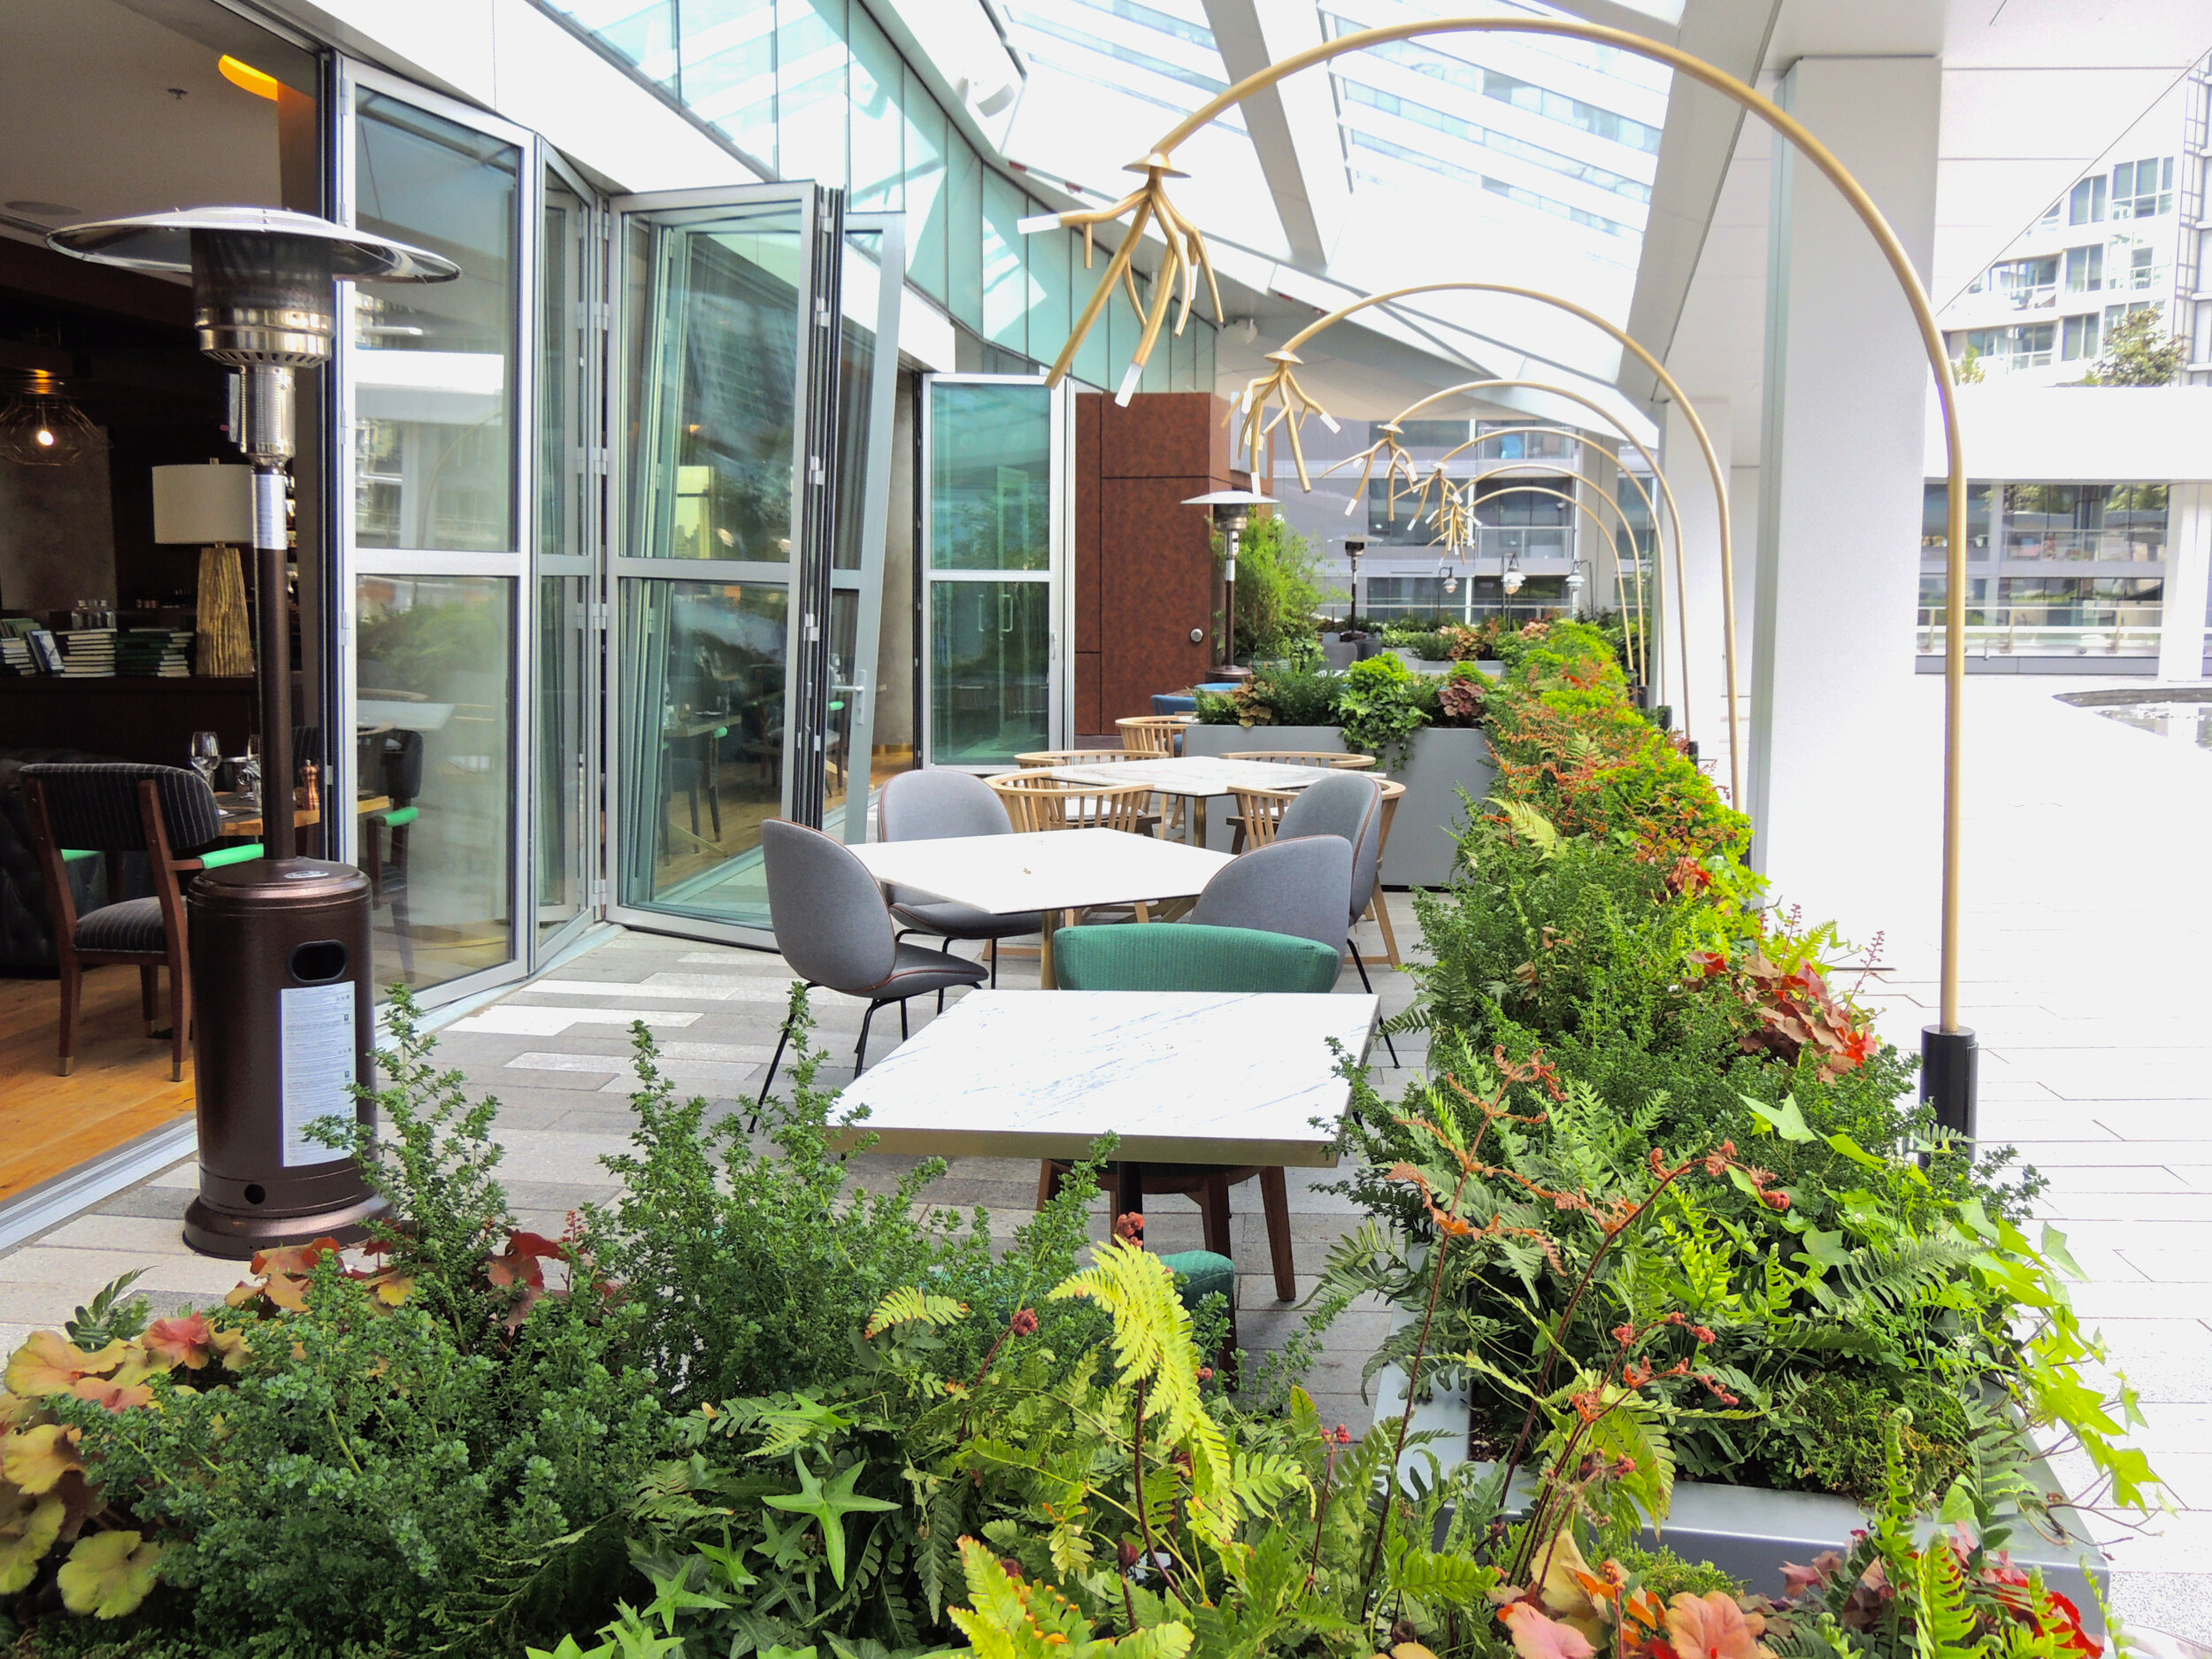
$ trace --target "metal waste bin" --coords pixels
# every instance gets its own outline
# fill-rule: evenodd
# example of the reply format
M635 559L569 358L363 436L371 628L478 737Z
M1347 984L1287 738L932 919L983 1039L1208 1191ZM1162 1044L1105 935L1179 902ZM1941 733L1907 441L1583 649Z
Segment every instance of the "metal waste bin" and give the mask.
M371 888L365 874L350 865L295 858L244 862L203 873L188 894L201 1190L184 1215L184 1240L203 1254L243 1259L261 1249L329 1234L347 1242L389 1208L368 1188L353 1157L306 1137L305 1125L332 1115L371 1124L373 1109L354 1096L350 1085L373 1086Z

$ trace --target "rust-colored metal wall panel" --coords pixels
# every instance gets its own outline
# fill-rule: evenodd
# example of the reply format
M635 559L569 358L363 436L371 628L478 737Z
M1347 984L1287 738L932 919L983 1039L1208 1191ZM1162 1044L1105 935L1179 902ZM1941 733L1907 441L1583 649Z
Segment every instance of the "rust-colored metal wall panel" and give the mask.
M1095 655L1101 649L1099 603L1102 560L1100 522L1102 480L1100 465L1102 409L1109 402L1102 394L1087 394L1075 398L1073 596L1074 652Z
M1103 414L1101 472L1106 478L1158 478L1200 473L1209 478L1226 478L1230 457L1226 401L1206 392L1137 395L1125 409L1102 396L1096 398Z
M1101 657L1098 652L1078 652L1074 657L1076 682L1075 706L1075 729L1078 735L1098 735L1105 724L1100 712L1102 705Z

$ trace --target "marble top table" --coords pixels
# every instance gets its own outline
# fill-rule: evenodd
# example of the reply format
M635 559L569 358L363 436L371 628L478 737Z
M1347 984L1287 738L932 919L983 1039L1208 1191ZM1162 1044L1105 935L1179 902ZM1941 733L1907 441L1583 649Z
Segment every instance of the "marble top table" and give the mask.
M879 1151L918 1155L1082 1158L1102 1133L1118 1135L1118 1164L1125 1168L1147 1163L1330 1167L1337 1162L1333 1126L1349 1100L1331 1038L1355 1059L1363 1058L1378 1019L1379 1000L1368 995L972 991L845 1087L832 1114L839 1120L864 1105ZM1122 1208L1141 1208L1141 1190Z
M1216 757L1162 757L1145 760L1116 762L1093 766L1073 764L1052 769L1051 776L1074 782L1101 785L1145 785L1160 793L1187 797L1191 807L1190 844L1203 848L1208 841L1207 810L1209 798L1227 795L1238 788L1295 792L1304 789L1327 772L1329 768L1265 762L1233 760Z
M1195 896L1230 856L1115 829L1072 829L1007 834L866 843L850 849L878 881L915 889L997 915L1039 911L1044 915L1041 965L1043 987L1055 987L1050 940L1060 912L1096 906Z

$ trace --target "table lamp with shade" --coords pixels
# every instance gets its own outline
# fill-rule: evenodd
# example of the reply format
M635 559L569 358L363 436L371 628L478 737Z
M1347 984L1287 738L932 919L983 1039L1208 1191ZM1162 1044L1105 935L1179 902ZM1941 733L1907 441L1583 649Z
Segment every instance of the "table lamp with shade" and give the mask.
M248 677L256 672L240 548L253 542L253 468L211 461L205 465L168 465L153 467L154 541L161 543L200 546L196 632L196 668L204 676Z

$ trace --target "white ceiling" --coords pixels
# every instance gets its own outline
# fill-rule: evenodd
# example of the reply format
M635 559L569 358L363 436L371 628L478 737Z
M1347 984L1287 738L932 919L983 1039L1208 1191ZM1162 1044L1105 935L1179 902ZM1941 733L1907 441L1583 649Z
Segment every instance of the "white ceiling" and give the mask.
M50 224L222 203L280 205L277 104L229 83L216 68L226 50L287 81L300 79L301 55L206 0L148 0L135 7L108 0L9 0L0 6L0 204L29 200L73 210L67 216L6 210L15 219ZM0 222L0 234L35 242L40 234L25 225Z

